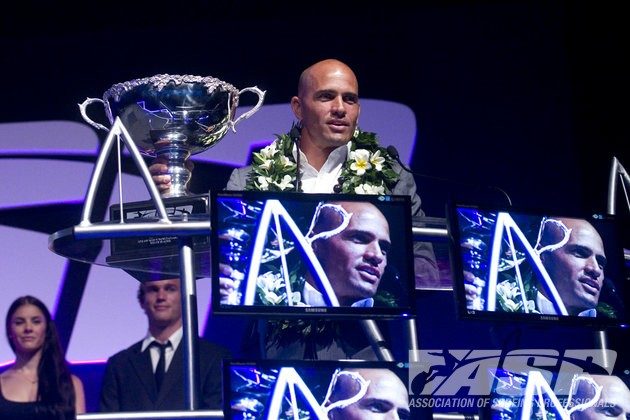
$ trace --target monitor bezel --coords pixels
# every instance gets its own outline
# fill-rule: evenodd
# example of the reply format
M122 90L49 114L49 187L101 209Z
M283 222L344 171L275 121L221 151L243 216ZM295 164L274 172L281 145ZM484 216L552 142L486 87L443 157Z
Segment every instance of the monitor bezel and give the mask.
M378 206L384 203L393 203L400 208L401 219L396 222L400 225L401 243L396 252L409 253L410 257L413 252L413 239L411 205L411 197L404 195L369 195L347 194L310 194L290 192L248 191L212 191L210 195L211 209L211 224L212 228L211 239L212 288L211 298L213 313L218 315L261 316L271 319L302 318L363 319L367 318L388 319L406 318L413 316L415 308L414 296L415 290L414 258L402 258L399 254L396 258L396 267L405 274L398 297L406 300L398 306L392 307L385 306L359 307L341 306L337 307L325 306L301 306L227 305L220 302L219 288L218 233L215 228L218 224L217 199L221 197L240 198L251 200L277 199L286 201L303 202L314 207L319 201L343 201L370 202Z
M595 330L604 330L610 328L626 328L630 323L628 307L626 303L630 292L627 277L627 270L624 260L621 230L618 221L614 215L596 213L590 214L562 211L547 211L539 208L529 207L504 207L455 202L449 202L446 206L448 239L453 280L453 291L457 318L463 320L487 321L501 323L508 323L528 325L568 325L581 326ZM583 317L575 315L549 315L545 314L479 310L467 308L466 292L464 286L463 264L460 244L462 239L457 211L462 208L492 213L506 212L512 215L539 217L560 217L584 219L597 226L605 223L609 225L608 229L613 233L616 244L604 243L605 249L609 263L614 265L613 271L618 273L618 279L613 281L618 297L625 305L619 318L612 318L602 315L594 317Z

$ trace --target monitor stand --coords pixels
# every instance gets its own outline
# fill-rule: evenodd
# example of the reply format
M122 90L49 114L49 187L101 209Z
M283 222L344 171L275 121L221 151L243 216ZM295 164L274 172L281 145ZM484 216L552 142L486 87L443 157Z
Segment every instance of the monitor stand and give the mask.
M390 350L387 348L385 340L378 327L375 321L371 319L361 319L361 324L367 337L374 352L377 356L379 360L384 361L394 361L394 358Z
M601 351L602 357L602 367L607 369L613 367L608 357L608 344L607 335L605 330L599 330L595 332L595 342L597 343L598 347Z

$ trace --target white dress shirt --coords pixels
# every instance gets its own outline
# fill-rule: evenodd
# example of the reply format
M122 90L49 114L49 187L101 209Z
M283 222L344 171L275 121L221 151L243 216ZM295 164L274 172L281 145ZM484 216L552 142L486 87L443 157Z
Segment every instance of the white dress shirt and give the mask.
M165 349L165 370L167 372L174 354L182 339L183 335L183 327L180 327L177 331L172 334L168 339L170 346ZM152 365L153 372L155 372L160 356L160 350L154 346L148 347L154 341L158 341L149 332L142 343L141 350L143 352L149 347Z
M536 304L542 314L560 315L556 311L553 302L544 296L541 292L537 292ZM597 313L596 309L592 308L593 309L588 309L578 313L578 317L596 317Z
M303 294L303 300L306 305L311 306L316 306L323 307L328 306L325 301L322 293L320 292L308 283L305 283ZM362 299L355 302L350 305L352 307L374 307L374 298L365 298L367 299Z
M318 171L309 163L305 154L300 150L300 167L302 172L301 181L302 191L306 193L332 193L334 186L338 183L338 179L341 173L343 164L346 162L350 149L350 141L346 145L340 146L331 152L321 169ZM296 159L296 148L294 145L293 155Z

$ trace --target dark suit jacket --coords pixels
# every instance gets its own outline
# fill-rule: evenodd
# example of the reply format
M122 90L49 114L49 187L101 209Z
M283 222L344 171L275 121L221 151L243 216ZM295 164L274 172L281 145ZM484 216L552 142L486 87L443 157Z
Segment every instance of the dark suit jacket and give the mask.
M104 412L137 411L182 410L186 408L184 385L183 341L178 347L165 375L163 385L158 396L156 387L148 348L141 353L141 341L109 358L102 385L100 399L100 410ZM199 364L199 409L221 409L222 383L222 359L230 357L228 350L199 338L198 343Z

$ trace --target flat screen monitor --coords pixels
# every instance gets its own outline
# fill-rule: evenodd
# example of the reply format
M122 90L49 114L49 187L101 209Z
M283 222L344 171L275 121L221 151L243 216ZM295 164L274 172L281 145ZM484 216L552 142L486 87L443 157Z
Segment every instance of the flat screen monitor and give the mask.
M565 215L529 210L491 208L450 203L447 207L447 220L457 313L462 318L497 321L526 322L569 323L597 328L628 326L628 276L625 268L621 232L613 216L600 214L582 215Z
M213 282L212 301L214 313L279 316L354 317L400 317L410 315L413 305L414 278L410 197L405 196L283 193L244 191L238 192L222 191L211 193L211 250Z
M347 418L362 418L367 414L384 413L392 418L394 412L402 419L410 419L408 385L408 367L406 363L375 361L297 361L268 360L254 361L225 360L224 365L223 384L224 388L223 399L225 419L308 419L329 420L328 411L337 411L340 416L352 413L356 416Z
M479 413L480 420L524 420L549 419L573 419L616 418L623 417L630 395L626 378L602 370L596 373L580 372L555 372L544 370L516 371L504 369L497 369L490 372L490 394Z

